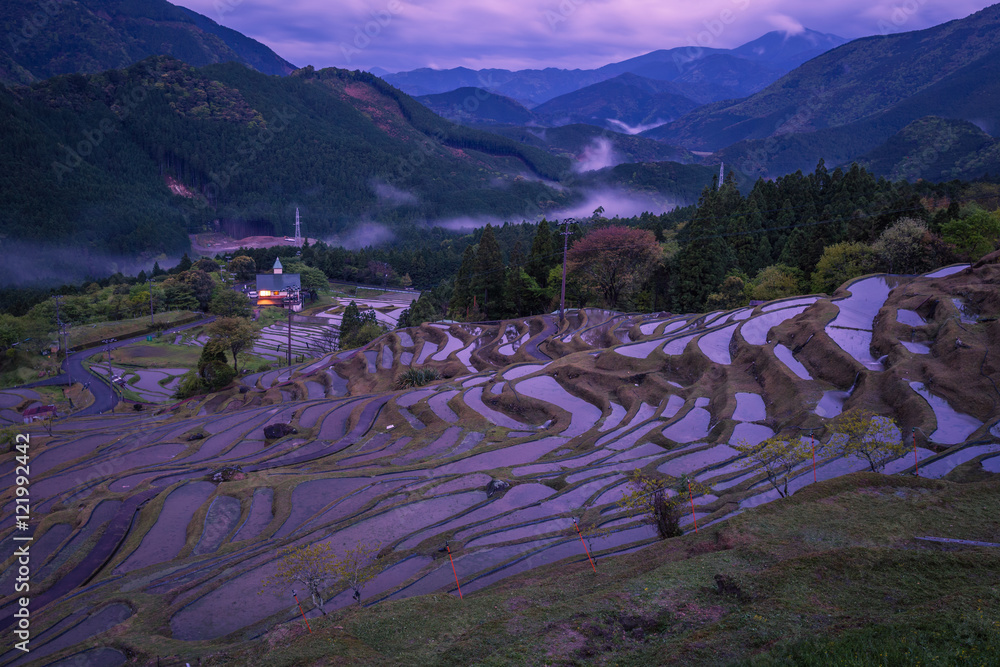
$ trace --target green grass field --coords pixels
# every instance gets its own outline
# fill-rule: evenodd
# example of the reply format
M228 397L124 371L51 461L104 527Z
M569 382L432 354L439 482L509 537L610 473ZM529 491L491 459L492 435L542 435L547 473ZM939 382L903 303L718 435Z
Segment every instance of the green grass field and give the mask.
M150 327L150 319L148 315L144 317L71 327L68 332L69 345L71 349L76 347L101 341L108 338L124 339L136 335L135 332L144 331ZM192 311L170 311L155 314L154 318L156 325L169 324L195 315Z
M188 345L174 345L172 336L155 339L147 343L131 345L115 349L113 353L113 364L137 368L195 368L201 353L202 348ZM102 361L105 357L105 353L99 352Z

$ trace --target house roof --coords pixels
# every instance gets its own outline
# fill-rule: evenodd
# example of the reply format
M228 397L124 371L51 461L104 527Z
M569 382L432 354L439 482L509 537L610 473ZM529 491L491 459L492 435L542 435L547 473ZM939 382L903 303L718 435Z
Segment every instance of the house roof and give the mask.
M54 405L38 405L31 407L27 408L23 413L24 416L32 416L38 414L42 414L52 412L56 412L56 409Z
M282 291L286 291L291 287L301 289L300 274L258 274L256 282L257 290Z
M283 268L283 266L280 261L280 257L277 257L273 266L274 269L279 269Z

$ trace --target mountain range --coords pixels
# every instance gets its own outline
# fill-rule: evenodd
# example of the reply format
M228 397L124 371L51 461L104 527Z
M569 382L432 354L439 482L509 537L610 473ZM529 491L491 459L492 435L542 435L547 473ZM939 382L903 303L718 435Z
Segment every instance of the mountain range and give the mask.
M268 76L235 62L195 68L167 56L155 56L122 70L57 76L32 85L0 89L0 158L8 168L0 174L0 236L9 251L13 242L72 245L77 261L95 276L108 271L110 256L151 259L160 253L180 255L188 246L187 233L236 222L260 234L289 235L299 207L309 236L320 238L353 231L364 220L408 228L454 218L529 219L577 205L595 188L630 187L616 179L581 178L569 152L450 123L375 76L362 71L300 69L285 77ZM662 201L691 203L712 179L712 168L679 164L655 182ZM623 136L636 156L653 146L674 150L653 140ZM596 157L592 167L609 167L628 159L629 150ZM575 146L589 146L601 130L578 133Z
M772 176L813 167L821 157L829 164L846 164L878 148L914 121L931 116L967 121L989 134L1000 130L1000 5L994 5L966 18L919 31L858 39L808 61L766 88L746 98L708 104L670 123L647 131L644 135L697 151L716 151L715 156L748 172Z
M848 42L810 31L792 37L774 32L737 49L666 49L594 70L536 70L499 74L502 70L415 71L385 78L428 83L493 78L493 84L424 95L418 101L374 75L359 71L298 69L263 46L200 15L159 0L144 3L87 0L55 5L41 29L10 42L0 65L7 87L0 87L0 156L8 167L0 175L0 239L70 244L92 260L95 274L107 268L107 253L144 257L184 251L188 232L234 221L265 233L287 234L298 206L316 237L344 232L367 220L398 226L459 217L528 219L585 205L590 194L612 188L651 195L656 202L692 202L724 161L744 187L754 178L811 170L821 158L831 167L856 161L889 178L972 179L1000 171L1000 150L993 136L1000 124L1000 5L931 29ZM717 100L711 91L763 85L751 72L772 73L779 79L742 99ZM6 26L13 31L25 23L24 3L7 2ZM732 87L718 82L710 77L732 77Z
M846 42L843 38L805 29L797 35L775 30L734 49L682 47L654 51L634 58L590 70L548 68L540 70L470 69L462 67L440 70L425 68L391 74L383 72L382 78L405 92L416 96L447 92L463 87L478 87L515 99L530 107L535 106L559 96L628 73L656 80L677 82L686 97L702 102L745 96L760 89L805 61Z

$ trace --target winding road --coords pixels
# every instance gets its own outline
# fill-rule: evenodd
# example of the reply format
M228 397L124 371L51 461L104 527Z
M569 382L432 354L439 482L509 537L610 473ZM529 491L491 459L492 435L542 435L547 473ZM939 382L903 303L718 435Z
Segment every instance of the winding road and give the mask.
M112 390L107 375L88 370L83 364L84 360L102 351L103 348L96 347L71 354L62 363L63 373L40 381L24 385L20 388L56 385L67 385L71 376L78 381L88 377L89 388L95 399L92 405L72 413L72 416L85 416L99 414L110 410L120 401L117 394ZM163 331L163 335L173 334L188 329L209 324L215 320L214 315ZM110 344L110 350L128 345L145 341L145 334L120 341Z

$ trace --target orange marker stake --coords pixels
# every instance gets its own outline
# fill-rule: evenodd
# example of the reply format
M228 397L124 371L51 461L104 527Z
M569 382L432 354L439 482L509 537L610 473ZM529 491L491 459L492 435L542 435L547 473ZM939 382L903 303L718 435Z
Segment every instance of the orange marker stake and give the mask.
M298 605L303 618L305 621L308 629L311 634L311 627L308 620L305 616L303 609L295 591L293 589L293 595Z
M596 575L596 568L589 553L589 551L583 538L580 530L574 518L574 525L576 528L582 544L587 555L593 570Z
M689 496L691 504L693 522L694 524L696 533L698 532L698 528L697 523L693 501L693 494L691 488L691 484L688 480L689 492Z
M451 554L450 547L446 543L446 547L449 555L449 559L451 563L453 570L453 575L454 573L457 588L460 595L460 599L464 599L463 598L457 575L457 571L455 567L453 559Z
M915 475L919 477L918 457L917 452L917 448L915 436L915 428L912 432L913 438L914 455L915 463Z
M817 480L816 467L815 448L813 434L810 430L810 437L812 453L813 468L814 476L814 484Z

